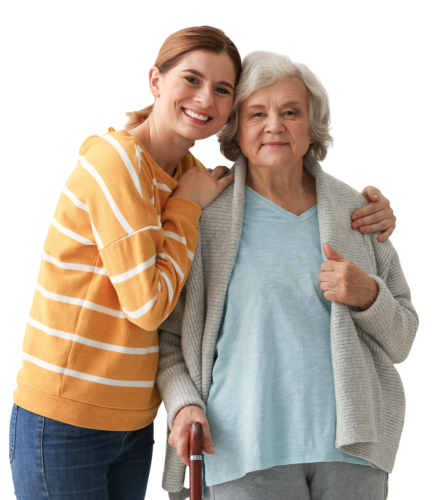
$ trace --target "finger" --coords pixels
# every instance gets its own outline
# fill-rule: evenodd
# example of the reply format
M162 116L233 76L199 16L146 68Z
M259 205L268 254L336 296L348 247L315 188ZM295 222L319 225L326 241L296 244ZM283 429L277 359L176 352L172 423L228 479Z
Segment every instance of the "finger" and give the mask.
M324 291L324 292L329 291L336 292L336 289L333 283L327 282L322 282L320 285L320 289Z
M212 171L211 175L212 175L218 179L229 171L229 168L225 166L218 166Z
M356 220L352 223L352 229L356 229L363 225L367 225L379 222L385 219L389 219L387 210L380 210L371 214Z
M360 227L359 230L361 233L366 234L377 232L379 232L392 228L393 230L394 226L389 219L384 219L384 220L379 222L379 223L369 225L365 225Z
M361 194L370 202L374 202L378 201L381 197L381 193L379 189L374 187L375 186L368 186L363 189L363 190Z
M213 454L215 453L215 449L213 445L212 439L208 431L207 435L205 431L204 432L203 451L204 451L209 454Z
M233 183L235 178L235 174L233 173L230 174L218 180L218 184L222 190L228 186L232 183Z
M392 233L393 233L394 229L395 228L388 228L388 229L378 236L378 241L381 242L382 242L389 238Z
M333 281L333 276L334 272L332 271L330 272L323 272L319 273L318 278L321 283L323 282L330 283Z
M185 427L182 433L179 437L176 443L177 455L186 466L188 466L190 458L189 454L190 434L190 428Z
M321 265L321 271L326 272L334 272L337 267L337 263L334 261L324 261Z
M338 299L335 291L325 291L324 293L324 297L325 299L331 301L338 302L340 301L336 299Z
M375 212L389 208L390 206L388 199L381 195L380 199L374 203L373 201L364 207L360 208L351 215L352 220L357 220L368 215L375 213Z
M323 243L323 250L326 256L329 260L333 260L339 262L344 262L348 260L346 259L345 259L337 252L330 246L328 242Z

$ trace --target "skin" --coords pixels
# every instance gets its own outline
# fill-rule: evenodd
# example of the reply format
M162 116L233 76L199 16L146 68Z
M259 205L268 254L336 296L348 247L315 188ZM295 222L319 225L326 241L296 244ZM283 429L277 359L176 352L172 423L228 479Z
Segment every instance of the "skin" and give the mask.
M156 100L153 111L145 122L128 132L139 140L157 164L171 176L180 161L196 141L212 136L221 129L228 119L231 110L236 77L236 72L231 58L225 53L216 54L212 52L199 50L187 53L176 66L166 73L161 74L158 67L154 66L150 69L149 76L150 91ZM218 167L212 172L199 170L195 168L190 169L180 178L178 187L172 195L188 199L196 203L203 209L228 185L233 181L233 174L222 178L227 171L227 167ZM207 123L188 117L184 110L191 110L210 119Z

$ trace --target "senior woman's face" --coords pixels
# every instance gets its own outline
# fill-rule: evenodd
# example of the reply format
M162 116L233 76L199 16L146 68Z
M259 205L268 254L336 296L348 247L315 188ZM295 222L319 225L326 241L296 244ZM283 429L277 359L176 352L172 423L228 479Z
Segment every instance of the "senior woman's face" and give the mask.
M237 141L243 153L248 159L251 165L267 166L274 168L295 165L303 161L303 157L312 142L309 130L309 115L308 90L300 79L295 77L285 80L280 80L268 87L256 91L241 104L239 112L239 126L237 136Z

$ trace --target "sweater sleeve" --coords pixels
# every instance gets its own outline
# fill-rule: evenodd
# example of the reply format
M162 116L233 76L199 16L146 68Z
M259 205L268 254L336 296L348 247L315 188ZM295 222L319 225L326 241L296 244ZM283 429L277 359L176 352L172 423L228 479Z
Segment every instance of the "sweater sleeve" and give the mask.
M86 141L81 149L78 166L67 186L73 193L81 193L82 201L88 208L94 235L104 267L117 294L123 313L127 319L145 330L152 331L158 328L174 308L190 269L197 241L197 227L201 212L200 206L182 198L169 198L164 205L164 211L160 214L161 196L167 196L177 184L170 177L171 187L157 181L152 165L141 165L141 151L135 150L133 143L121 143L111 135L103 138L92 138Z
M183 406L196 405L206 411L206 407L189 372L183 352L183 347L182 337L187 328L199 328L201 332L204 327L204 296L200 294L194 295L188 288L187 283L171 316L159 327L159 363L156 382L167 411L168 428L172 430L174 419ZM195 256L191 271L190 278L199 288L204 289L200 239L200 234L198 231L198 242ZM188 305L189 317L184 317L186 302Z
M419 318L412 304L410 291L401 267L398 255L389 239L384 242L377 242L377 234L370 234L377 264L377 275L369 275L378 284L379 292L374 303L367 309L363 311L356 310L350 307L351 315L356 324L376 341L386 353L394 364L401 363L406 359L411 349L419 324Z

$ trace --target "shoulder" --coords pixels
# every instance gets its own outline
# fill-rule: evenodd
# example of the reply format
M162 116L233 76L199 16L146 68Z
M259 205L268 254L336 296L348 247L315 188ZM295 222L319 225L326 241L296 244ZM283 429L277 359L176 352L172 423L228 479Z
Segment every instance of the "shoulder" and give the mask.
M340 210L347 210L353 212L369 204L366 198L354 187L349 184L349 183L339 179L322 168L322 165L316 164L307 169L316 180L317 186L317 193L318 199L326 197L330 198L334 204L335 209Z
M182 172L184 173L187 170L192 167L196 167L200 170L206 170L206 168L189 150L181 161Z
M79 153L79 157L83 158L94 166L100 167L105 166L109 168L115 164L122 164L128 169L133 169L138 173L140 169L142 150L135 138L123 130L120 131L114 131L104 134L103 136L93 135L87 138L80 147Z

